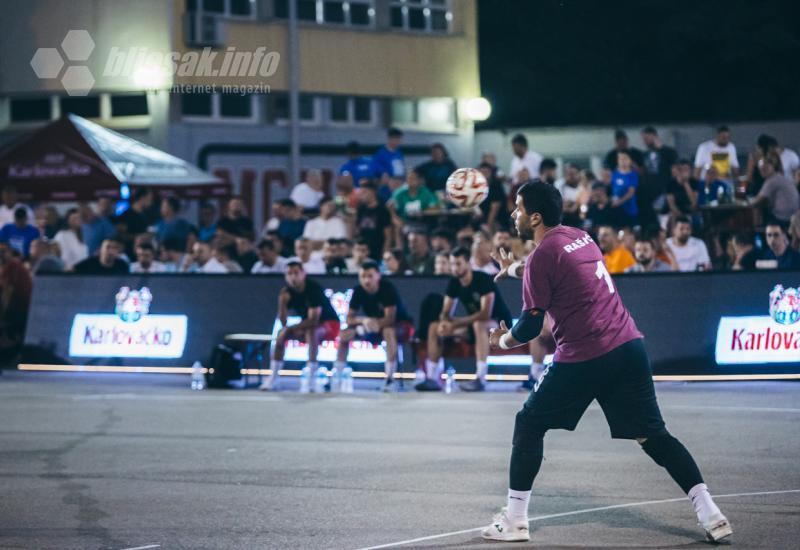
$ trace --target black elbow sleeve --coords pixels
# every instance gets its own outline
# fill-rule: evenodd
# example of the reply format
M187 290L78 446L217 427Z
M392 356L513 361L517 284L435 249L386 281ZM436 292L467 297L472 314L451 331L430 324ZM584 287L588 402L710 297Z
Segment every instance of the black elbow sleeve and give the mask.
M524 311L516 324L511 328L511 333L515 340L524 343L531 341L540 334L544 320L544 316L542 312L537 310L532 311Z

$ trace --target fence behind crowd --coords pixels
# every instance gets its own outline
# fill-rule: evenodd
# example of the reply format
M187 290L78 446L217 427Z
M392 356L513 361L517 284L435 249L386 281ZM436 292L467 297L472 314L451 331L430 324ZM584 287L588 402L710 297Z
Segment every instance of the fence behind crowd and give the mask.
M92 365L189 367L196 360L206 361L213 347L231 332L266 333L274 331L278 291L284 284L282 276L147 275L106 276L44 275L36 277L22 363ZM656 374L707 375L800 373L800 293L795 289L800 283L800 271L633 275L614 277L619 291L645 337ZM446 277L401 277L392 279L416 321L426 295L444 292ZM344 311L355 276L323 276L315 278L326 288L337 311ZM520 281L504 280L499 287L513 314L521 307ZM527 359L521 356L514 360L498 357L494 368L509 372L525 373Z

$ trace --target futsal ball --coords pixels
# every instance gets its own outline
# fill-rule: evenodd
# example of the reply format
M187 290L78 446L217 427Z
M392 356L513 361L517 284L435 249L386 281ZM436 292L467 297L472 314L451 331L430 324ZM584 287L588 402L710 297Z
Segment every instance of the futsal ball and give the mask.
M469 208L477 206L487 198L489 190L488 182L484 176L479 170L472 168L460 168L451 174L447 180L446 185L446 193L450 202L460 207Z

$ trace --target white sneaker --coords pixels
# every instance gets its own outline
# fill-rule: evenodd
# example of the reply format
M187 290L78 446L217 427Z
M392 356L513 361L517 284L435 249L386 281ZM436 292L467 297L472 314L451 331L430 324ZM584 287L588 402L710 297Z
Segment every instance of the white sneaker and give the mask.
M272 376L268 376L262 383L259 387L259 391L277 391L279 388L279 382L277 378Z
M732 529L726 517L720 513L711 516L708 521L702 524L706 534L707 539L712 542L718 542L732 535Z
M511 522L507 515L507 510L504 506L500 512L494 516L492 524L482 530L481 534L483 539L510 542L530 541L529 525L527 520Z

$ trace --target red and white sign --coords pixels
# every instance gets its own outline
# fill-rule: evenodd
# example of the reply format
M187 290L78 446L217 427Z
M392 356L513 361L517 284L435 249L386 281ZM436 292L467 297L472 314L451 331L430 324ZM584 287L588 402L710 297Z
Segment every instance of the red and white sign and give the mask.
M715 356L718 365L737 364L793 363L800 362L800 324L789 325L777 323L771 316L748 316L744 317L721 317L717 333Z

